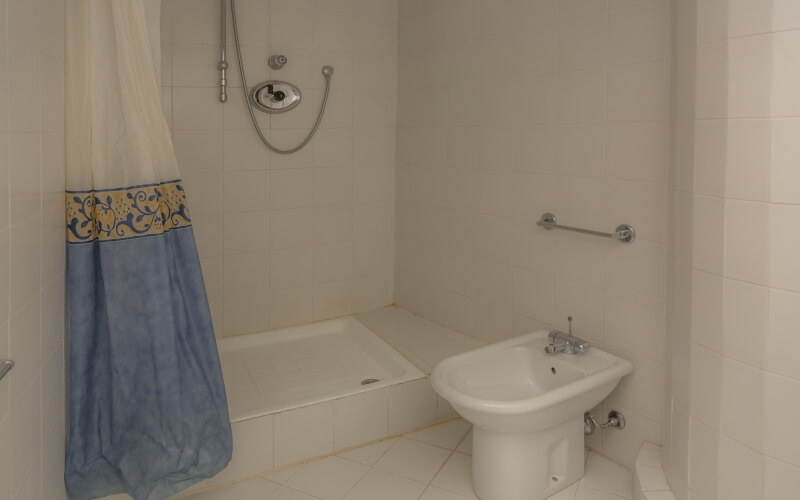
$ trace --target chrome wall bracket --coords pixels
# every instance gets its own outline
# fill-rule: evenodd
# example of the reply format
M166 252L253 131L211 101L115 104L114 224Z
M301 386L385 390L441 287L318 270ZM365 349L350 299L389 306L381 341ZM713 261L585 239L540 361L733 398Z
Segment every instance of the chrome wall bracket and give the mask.
M621 430L625 428L626 424L624 416L619 412L615 410L611 410L608 415L608 420L604 423L599 423L591 412L585 412L584 417L584 435L592 435L597 428L603 429L610 428Z
M592 230L558 224L555 214L550 213L544 213L537 222L537 225L541 226L548 230L553 229L563 230L613 239L626 244L632 243L636 238L636 230L629 224L622 224L618 225L615 231L611 233Z
M13 361L9 360L0 360L0 381L12 370L15 365Z

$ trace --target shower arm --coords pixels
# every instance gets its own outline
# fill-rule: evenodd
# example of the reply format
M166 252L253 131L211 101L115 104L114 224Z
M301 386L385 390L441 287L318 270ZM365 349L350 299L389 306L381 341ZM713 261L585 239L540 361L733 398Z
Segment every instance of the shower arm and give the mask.
M226 0L221 0L220 3L221 10L220 19L220 49L221 59L217 66L220 78L219 82L220 94L219 98L222 103L227 102L227 84L226 71L228 67L228 64L226 60L226 43L227 39L226 28L226 13L227 9L226 4Z

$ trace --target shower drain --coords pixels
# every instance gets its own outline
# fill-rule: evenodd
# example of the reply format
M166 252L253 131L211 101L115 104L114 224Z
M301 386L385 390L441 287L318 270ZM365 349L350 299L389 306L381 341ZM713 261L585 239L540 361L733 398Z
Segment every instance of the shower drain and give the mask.
M366 385L371 384L377 382L379 382L379 379L373 378L368 378L361 381L361 385Z

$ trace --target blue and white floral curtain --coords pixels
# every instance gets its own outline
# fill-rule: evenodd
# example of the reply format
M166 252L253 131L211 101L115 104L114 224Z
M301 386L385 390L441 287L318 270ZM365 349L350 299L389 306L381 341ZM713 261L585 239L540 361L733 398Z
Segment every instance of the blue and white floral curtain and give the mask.
M161 500L221 471L231 459L232 439L222 375L186 199L160 102L160 0L66 0L67 29L67 175L66 216L68 248L69 349L69 434L65 479L71 500L93 499L124 491L137 500Z

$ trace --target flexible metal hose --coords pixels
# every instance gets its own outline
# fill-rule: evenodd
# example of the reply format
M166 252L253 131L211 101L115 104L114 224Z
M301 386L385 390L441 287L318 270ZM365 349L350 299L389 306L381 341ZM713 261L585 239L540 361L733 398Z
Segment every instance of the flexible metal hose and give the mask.
M327 66L323 67L322 72L325 79L325 87L324 94L319 113L315 122L311 130L305 139L296 147L289 149L280 149L271 144L264 134L256 118L249 96L240 44L235 4L235 0L230 0L234 38L244 97L252 122L262 142L272 151L279 154L290 154L298 151L305 147L313 137L317 130L320 124L326 108L330 89L330 82L333 71L333 67Z

